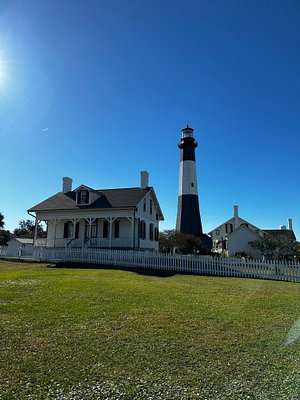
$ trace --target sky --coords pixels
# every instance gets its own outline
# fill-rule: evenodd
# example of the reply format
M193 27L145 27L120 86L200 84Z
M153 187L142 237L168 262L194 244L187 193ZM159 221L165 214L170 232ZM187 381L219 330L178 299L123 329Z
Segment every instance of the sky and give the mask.
M0 0L0 212L4 214L5 229L14 230L20 220L29 218L26 210L61 190L63 176L72 177L74 187L84 184L95 189L140 186L140 170L147 170L165 217L160 229L173 229L176 223L179 168L179 143L182 128L189 124L199 145L196 154L200 210L204 231L208 232L233 216L233 204L239 205L239 215L260 228L275 229L292 217L295 234L300 241L300 73L300 2L296 0L82 0Z

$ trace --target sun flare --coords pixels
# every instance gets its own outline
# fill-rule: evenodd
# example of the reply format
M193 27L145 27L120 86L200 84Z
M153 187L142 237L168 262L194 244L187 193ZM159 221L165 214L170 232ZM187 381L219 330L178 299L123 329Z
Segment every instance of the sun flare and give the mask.
M0 88L4 86L6 79L6 65L5 61L3 57L3 52L0 51Z
M4 79L4 70L2 66L1 65L0 63L0 85L1 85Z

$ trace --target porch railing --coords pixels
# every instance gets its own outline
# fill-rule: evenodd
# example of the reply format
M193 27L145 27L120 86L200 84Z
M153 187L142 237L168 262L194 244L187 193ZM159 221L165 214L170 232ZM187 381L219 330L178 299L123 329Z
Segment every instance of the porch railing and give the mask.
M107 238L92 238L83 240L82 238L76 239L55 238L57 239L50 238L52 239L36 239L36 247L59 248L111 248L109 247L116 248L128 248L132 247L131 240L130 238L112 238L111 241Z

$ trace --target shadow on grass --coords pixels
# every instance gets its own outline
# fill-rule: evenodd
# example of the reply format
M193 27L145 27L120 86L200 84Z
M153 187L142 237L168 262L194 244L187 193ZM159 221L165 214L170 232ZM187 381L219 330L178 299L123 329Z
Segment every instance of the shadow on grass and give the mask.
M114 270L132 272L136 273L140 275L149 276L161 277L166 278L173 276L179 273L179 272L164 270L160 270L152 268L124 267L120 266L102 265L97 264L79 263L57 263L46 266L49 268L57 268L80 269L86 269L109 270Z

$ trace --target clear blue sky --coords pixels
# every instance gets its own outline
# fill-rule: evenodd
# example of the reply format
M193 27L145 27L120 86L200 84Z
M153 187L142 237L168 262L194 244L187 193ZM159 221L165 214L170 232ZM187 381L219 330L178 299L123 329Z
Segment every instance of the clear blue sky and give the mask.
M139 170L148 170L165 216L161 229L174 228L176 217L179 165L178 145L182 128L188 123L193 127L199 145L196 155L201 214L204 230L208 231L232 216L234 203L239 205L240 216L262 228L276 228L292 217L296 234L300 240L300 73L300 0L179 0L22 0L18 1L0 0L0 210L5 216L6 229L15 229L20 219L28 219L27 209L60 190L62 176L73 177L75 187L83 183L97 189L139 186Z

